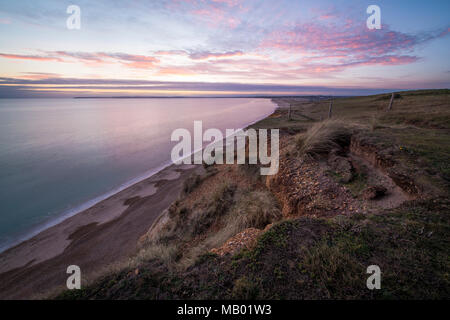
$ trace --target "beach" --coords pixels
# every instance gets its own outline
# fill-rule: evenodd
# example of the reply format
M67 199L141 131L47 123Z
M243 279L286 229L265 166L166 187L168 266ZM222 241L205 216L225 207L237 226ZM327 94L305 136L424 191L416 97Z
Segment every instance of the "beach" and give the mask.
M201 119L205 128L216 128L224 132L228 128L241 128L273 112L274 106L268 99L187 99L126 99L99 99L0 99L0 144L3 148L0 157L0 253L77 213L150 176L171 164L171 151L177 142L170 139L174 130L181 128L192 130L195 121Z
M145 301L146 314L162 314L164 318L197 318L264 316L276 318L301 312L308 301L450 300L450 58L449 1L379 1L375 4L359 1L293 1L183 0L66 2L32 0L0 2L0 176L0 301L11 305L12 316L23 310L17 304L32 301L35 314L37 306L50 307L71 301ZM314 302L310 309L320 312L351 308L333 303L331 307L317 308ZM81 307L69 311L93 315Z
M81 268L82 278L87 278L101 272L107 266L125 260L136 252L138 240L150 227L158 217L178 196L182 189L183 183L191 174L199 173L203 170L203 166L185 165L171 165L149 178L135 184L50 228L43 231L32 238L0 254L0 299L26 299L42 297L53 290L64 288L68 276L66 272L68 265L76 265Z
M25 193L14 204L26 203L32 206L43 196L58 199L60 195L66 197L74 191L81 192L100 182L105 183L102 179L115 184L111 177L137 175L137 170L157 173L137 178L95 200L87 201L85 206L70 214L55 215L48 226L42 225L39 229L0 254L0 299L18 299L45 298L49 293L66 288L67 267L71 265L80 266L84 284L104 273L105 269L126 263L127 259L135 255L139 238L147 232L154 222L178 197L186 179L196 173L200 173L205 169L200 165L174 165L162 166L170 154L171 145L167 143L172 128L190 124L200 113L204 119L222 129L235 126L242 128L269 115L274 109L273 103L268 100L246 99L230 99L200 100L205 104L195 104L195 99L165 101L165 106L186 110L183 122L171 122L161 128L159 117L150 117L154 113L163 112L157 101L129 100L134 109L132 121L134 131L129 135L127 130L129 123L123 119L125 110L118 100L107 99L103 101L84 100L74 106L71 101L64 101L71 116L83 114L83 123L89 122L88 115L80 107L97 112L99 116L120 119L115 124L121 134L108 126L104 127L101 136L96 130L94 135L85 133L84 145L92 144L92 150L98 149L102 150L103 146L92 140L104 141L111 134L119 143L110 144L109 148L121 157L106 157L104 153L94 152L89 159L63 158L71 167L80 162L85 164L82 169L58 173L58 177L69 174L65 181L55 181L54 185L47 189ZM244 107L249 108L254 112L241 117L236 121L234 116ZM163 168L159 171L145 169L146 163ZM212 103L221 107L214 112L207 109ZM54 112L63 102L51 103ZM172 118L169 111L165 111L163 119ZM38 166L52 159L31 163ZM83 177L84 183L80 180L74 185L77 175ZM106 160L104 165L97 161L100 156ZM38 103L41 109L50 102ZM108 170L98 175L96 171L103 171L104 166ZM89 166L90 162L96 163L94 169ZM54 145L67 149L62 143ZM225 117L224 110L232 110ZM81 145L73 145L74 150ZM62 192L54 193L59 188ZM117 162L123 166L117 167ZM153 125L157 128L149 129Z

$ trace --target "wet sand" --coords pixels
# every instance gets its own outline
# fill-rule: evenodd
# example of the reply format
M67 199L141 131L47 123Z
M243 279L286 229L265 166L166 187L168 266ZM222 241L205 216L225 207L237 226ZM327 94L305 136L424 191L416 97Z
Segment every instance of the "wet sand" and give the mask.
M136 252L138 240L150 227L158 217L180 194L184 181L192 174L203 170L202 166L185 165L177 166L172 165L149 178L135 184L85 210L42 232L30 239L0 254L0 299L28 299L44 295L54 289L65 285L68 276L66 272L68 265L77 265L81 268L82 278L94 274L109 265L128 258Z

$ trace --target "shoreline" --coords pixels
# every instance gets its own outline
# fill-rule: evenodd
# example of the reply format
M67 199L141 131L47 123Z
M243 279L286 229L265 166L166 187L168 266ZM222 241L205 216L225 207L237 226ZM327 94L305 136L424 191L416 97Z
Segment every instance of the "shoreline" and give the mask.
M28 230L20 233L15 236L14 239L0 246L0 256L7 251L18 246L24 242L31 239L40 233L61 223L68 219L89 209L126 189L155 175L174 164L169 160L154 169L149 170L144 173L125 182L100 195L95 197L55 215L33 226ZM256 123L268 117L275 112L276 109L280 107L271 99L269 100L274 104L275 108L272 112L257 119L236 130L243 130ZM192 157L192 155L204 149L206 145L199 150L195 150L184 158ZM1 266L1 257L0 259L0 264ZM0 273L2 272L0 267Z
M195 172L204 170L202 165L176 165L171 162L158 167L162 169L147 174L147 178L138 177L129 181L113 191L92 200L103 198L78 212L73 209L72 215L61 217L49 227L43 228L23 241L19 241L0 253L0 299L27 299L44 294L57 287L63 287L67 278L66 267L72 264L79 265L84 275L91 275L102 268L127 258L136 252L138 240L151 226L165 209L178 198L185 180ZM236 130L243 130L273 114L280 107L273 100L274 109L269 113ZM200 151L196 149L189 157Z
M7 250L0 254L0 299L29 299L36 295L41 295L56 287L64 287L67 277L66 270L69 265L78 265L82 271L82 278L94 274L105 267L127 258L136 252L139 237L147 231L159 216L180 194L184 181L195 172L199 172L204 167L197 165L171 165L154 175L133 185L85 210L41 232L35 236Z
M30 228L30 230L22 232L21 234L16 236L16 239L5 244L0 247L0 255L9 250L34 237L40 233L50 228L63 222L68 219L89 209L101 202L119 193L124 190L157 174L173 164L171 162L167 162L160 166L126 182L115 188L114 188L107 192L66 210L57 214L53 217L48 218L44 221Z

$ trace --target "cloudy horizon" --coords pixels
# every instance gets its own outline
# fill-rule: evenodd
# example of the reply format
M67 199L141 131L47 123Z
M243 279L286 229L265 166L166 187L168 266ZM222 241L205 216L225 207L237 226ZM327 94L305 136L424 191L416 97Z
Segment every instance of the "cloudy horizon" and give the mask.
M98 96L209 96L272 95L359 95L413 89L448 88L450 83L449 36L449 1L433 1L433 6L420 1L376 1L381 10L382 29L369 30L366 25L368 15L366 11L371 2L361 1L315 1L209 0L117 1L52 1L1 2L0 7L0 31L3 36L0 46L0 98L35 97ZM67 7L74 4L81 8L81 29L71 31L66 27Z

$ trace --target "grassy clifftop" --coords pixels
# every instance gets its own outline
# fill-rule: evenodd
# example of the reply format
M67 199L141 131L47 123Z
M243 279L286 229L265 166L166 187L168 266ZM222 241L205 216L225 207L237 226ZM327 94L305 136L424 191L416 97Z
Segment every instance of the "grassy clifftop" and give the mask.
M327 120L330 101L293 98L282 98L275 100L281 107L270 117L255 124L253 128L281 128L280 170L277 175L266 178L260 176L257 166L220 165L207 167L202 175L192 177L185 185L183 194L140 241L141 252L119 269L104 276L79 290L61 293L58 299L256 299L448 299L450 295L450 220L449 188L450 184L450 90L428 90L396 93L392 110L386 111L391 95L382 95L333 99L332 120ZM368 290L366 286L366 267L377 264L382 272L382 290ZM291 105L291 120L287 117Z

